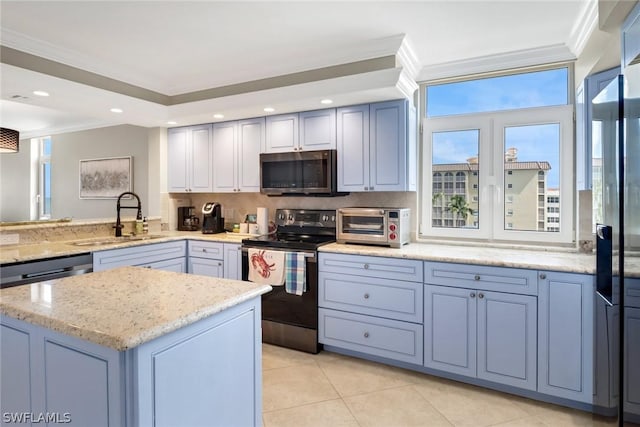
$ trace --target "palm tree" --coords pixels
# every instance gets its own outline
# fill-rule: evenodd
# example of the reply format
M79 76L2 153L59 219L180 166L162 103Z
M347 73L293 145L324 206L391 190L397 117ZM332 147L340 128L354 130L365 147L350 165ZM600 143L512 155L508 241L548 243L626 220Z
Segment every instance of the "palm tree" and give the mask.
M451 197L451 198L446 209L454 214L454 218L456 225L457 223L458 217L461 217L466 225L467 216L474 214L472 209L471 209L464 196L460 195L455 195Z

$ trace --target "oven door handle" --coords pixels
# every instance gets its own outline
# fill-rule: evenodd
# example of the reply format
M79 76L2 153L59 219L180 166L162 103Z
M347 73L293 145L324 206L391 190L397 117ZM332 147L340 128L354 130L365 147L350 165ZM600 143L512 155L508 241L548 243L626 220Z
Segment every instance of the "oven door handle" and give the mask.
M306 258L310 261L312 262L316 261L316 253L314 252L300 251L290 251L279 249L269 248L267 248L263 250L270 251L286 252L299 253L303 253L305 257ZM242 249L241 249L243 253L248 253L249 249L258 249L262 250L264 248L256 248L242 247Z

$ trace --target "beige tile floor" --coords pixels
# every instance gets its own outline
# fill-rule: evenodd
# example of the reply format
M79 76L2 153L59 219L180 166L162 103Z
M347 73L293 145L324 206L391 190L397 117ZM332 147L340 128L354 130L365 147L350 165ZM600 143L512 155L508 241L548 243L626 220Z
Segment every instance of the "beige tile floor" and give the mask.
M613 426L609 419L599 417L583 412L443 379L419 373L327 352L313 355L275 346L263 344L263 423L265 427L338 427L473 426Z

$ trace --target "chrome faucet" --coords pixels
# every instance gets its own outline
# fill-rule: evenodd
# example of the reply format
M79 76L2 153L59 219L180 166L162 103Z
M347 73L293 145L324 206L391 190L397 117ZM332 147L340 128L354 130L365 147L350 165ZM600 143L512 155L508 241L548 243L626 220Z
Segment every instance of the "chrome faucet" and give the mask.
M142 219L141 206L141 201L138 195L132 192L124 192L118 196L117 203L117 214L116 225L114 226L115 230L115 237L122 237L122 231L123 225L121 224L120 211L122 209L137 209L137 215L136 219L140 220ZM137 207L131 206L121 206L120 201L122 197L127 195L134 196L137 200Z

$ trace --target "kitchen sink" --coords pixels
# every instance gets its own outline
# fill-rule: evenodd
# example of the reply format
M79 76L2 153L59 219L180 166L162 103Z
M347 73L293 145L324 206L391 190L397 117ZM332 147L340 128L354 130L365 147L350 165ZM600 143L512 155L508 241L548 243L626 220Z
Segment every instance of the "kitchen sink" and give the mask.
M120 243L138 241L143 241L156 239L164 237L160 235L138 235L134 236L109 237L78 241L70 243L75 246L102 246L115 244Z

